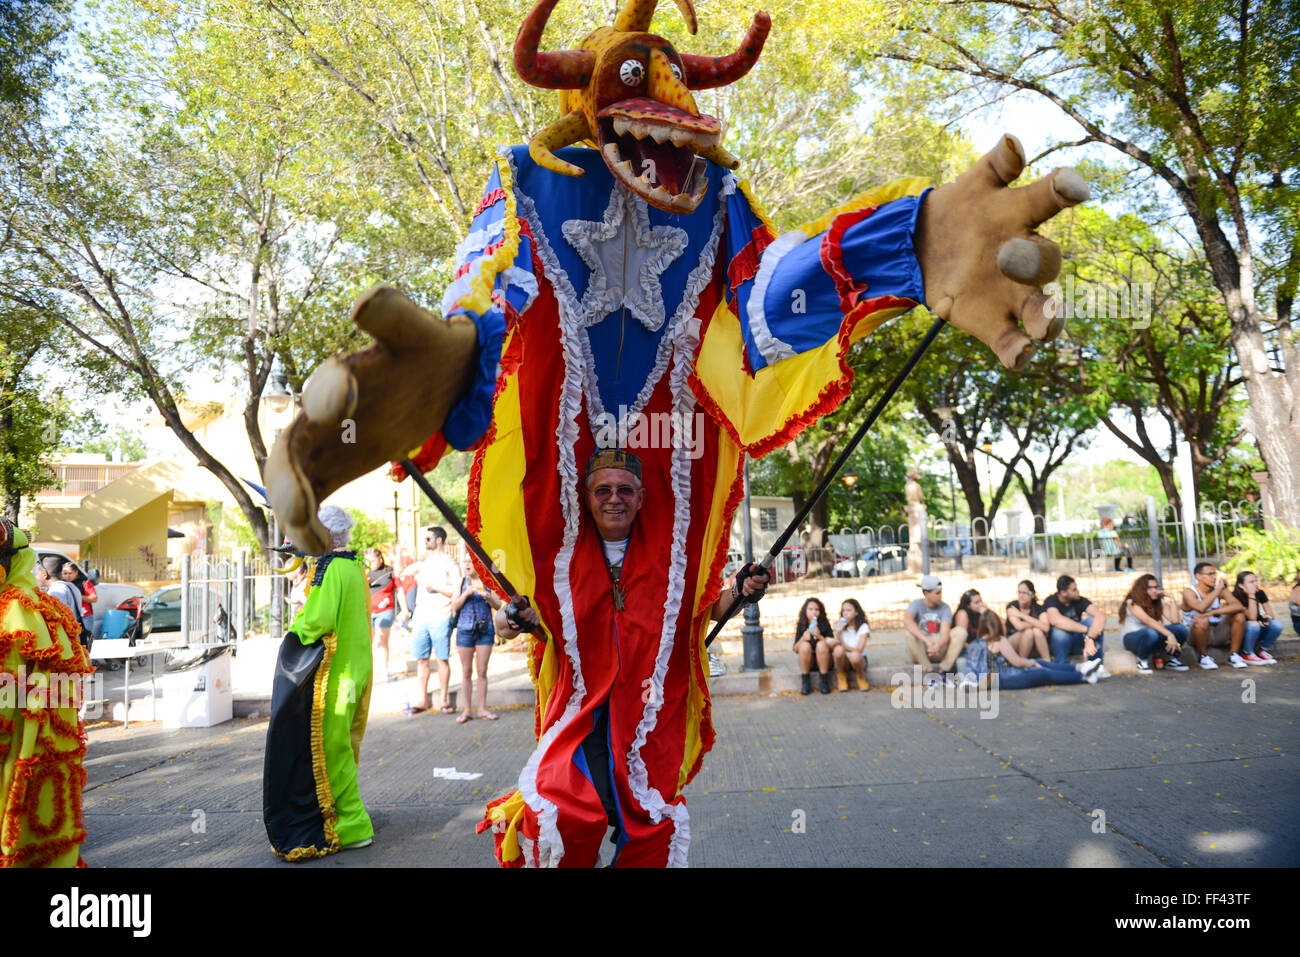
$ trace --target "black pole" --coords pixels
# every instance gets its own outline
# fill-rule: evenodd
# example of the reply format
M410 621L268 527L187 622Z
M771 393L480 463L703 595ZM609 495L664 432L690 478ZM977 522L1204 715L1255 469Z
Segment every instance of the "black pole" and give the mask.
M776 540L759 566L768 571L786 543L819 501L826 493L840 471L884 409L913 370L945 325L945 321L937 317L920 344L916 347L906 363L872 408L865 419L832 464L827 474L811 495L803 508ZM739 603L733 603L732 608L715 626L706 640L706 647L711 643L734 614Z

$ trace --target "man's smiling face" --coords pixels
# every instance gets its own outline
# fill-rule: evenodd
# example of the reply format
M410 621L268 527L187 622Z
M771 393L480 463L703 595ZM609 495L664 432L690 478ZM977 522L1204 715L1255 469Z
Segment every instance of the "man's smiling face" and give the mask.
M597 469L587 478L587 503L601 537L608 541L618 541L628 537L634 520L644 501L644 490L639 479L632 472L616 468Z

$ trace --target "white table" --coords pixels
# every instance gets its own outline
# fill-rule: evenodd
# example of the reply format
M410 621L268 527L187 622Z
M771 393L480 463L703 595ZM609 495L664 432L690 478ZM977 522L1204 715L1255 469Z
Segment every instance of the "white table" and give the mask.
M121 660L125 661L124 672L124 728L129 726L129 684L131 659L138 657L150 657L152 712L152 720L157 720L156 711L157 696L156 687L156 656L175 650L173 647L147 643L131 645L128 639L100 639L93 642L90 656L96 660Z

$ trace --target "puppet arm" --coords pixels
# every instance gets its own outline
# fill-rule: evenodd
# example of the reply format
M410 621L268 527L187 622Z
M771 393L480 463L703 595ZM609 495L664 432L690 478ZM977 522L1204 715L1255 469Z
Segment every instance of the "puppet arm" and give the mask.
M322 577L311 587L304 605L291 623L289 631L296 636L304 646L318 642L324 635L336 632L341 604L342 592L338 573L330 574L330 566L336 561L345 561L349 559L333 557L324 568Z

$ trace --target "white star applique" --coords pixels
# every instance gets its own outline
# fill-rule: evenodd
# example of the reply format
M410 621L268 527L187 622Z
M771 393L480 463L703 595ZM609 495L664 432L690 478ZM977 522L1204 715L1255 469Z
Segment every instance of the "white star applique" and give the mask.
M601 222L570 220L562 224L562 234L589 268L587 288L578 306L578 322L584 328L595 325L623 304L651 332L658 331L667 319L660 277L664 270L685 251L689 239L685 230L669 226L650 227L646 204L616 184Z

